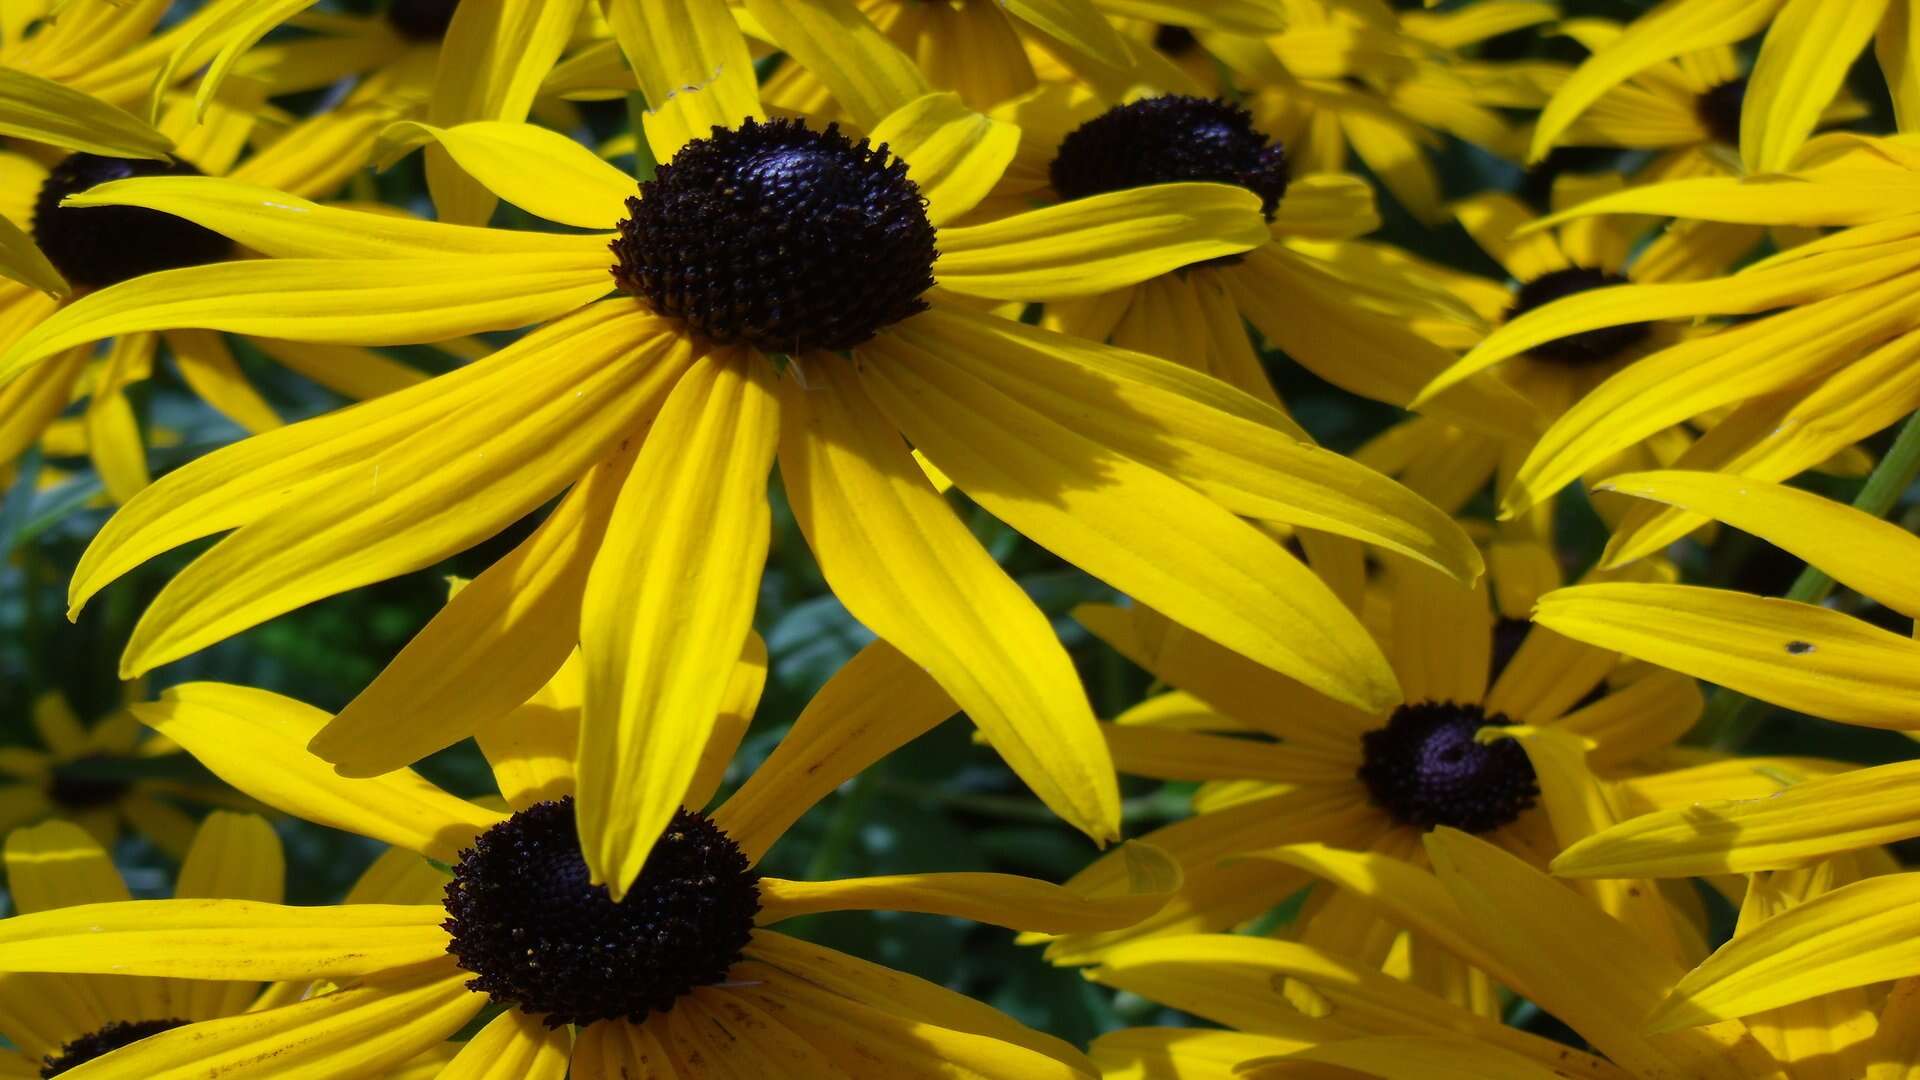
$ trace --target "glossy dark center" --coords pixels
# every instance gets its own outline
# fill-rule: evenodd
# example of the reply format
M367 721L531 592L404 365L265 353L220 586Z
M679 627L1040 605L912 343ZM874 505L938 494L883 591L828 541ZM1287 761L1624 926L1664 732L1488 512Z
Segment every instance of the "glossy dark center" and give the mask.
M1584 331L1535 346L1527 352L1534 357L1572 367L1583 367L1601 364L1617 359L1628 349L1644 340L1652 330L1649 323L1631 323ZM1507 317L1509 321L1552 302L1590 290L1625 284L1628 279L1604 271L1582 267L1573 267L1547 273L1520 285Z
M63 207L60 200L109 181L138 177L202 175L187 162L116 158L77 152L55 165L42 185L34 206L33 235L38 246L71 284L82 289L102 288L149 273L219 261L230 257L234 246L228 238L189 221L153 210L131 206Z
M116 804L132 789L132 781L106 771L108 759L100 757L86 757L55 766L48 782L47 795L50 801L62 810L78 812Z
M1509 738L1480 743L1474 736L1481 727L1510 723L1504 715L1486 715L1478 705L1428 701L1397 707L1386 726L1363 735L1363 763L1357 773L1375 803L1402 824L1425 830L1444 825L1474 833L1485 833L1509 823L1535 804L1539 791L1534 771L1520 743Z
M623 1018L638 1022L654 1011L664 1011L693 988L723 981L750 938L759 906L758 876L736 843L702 814L679 811L657 844L622 902L613 903L605 886L592 885L580 850L571 798L530 806L480 836L461 856L445 893L450 954L475 977L466 985L501 1004L543 1017L549 1027Z
M1064 138L1050 167L1052 185L1063 198L1072 199L1107 192L1173 182L1217 182L1245 187L1260 197L1264 214L1271 220L1288 185L1289 169L1284 149L1254 128L1249 111L1221 100L1167 94L1118 106L1075 129Z
M620 286L662 314L678 318L718 343L743 342L772 353L848 349L873 338L881 329L926 309L922 294L932 286L936 236L919 189L886 147L851 141L832 124L817 132L796 119L762 123L750 120L738 129L715 128L711 137L690 142L627 202L628 215L611 247L618 260L612 271Z

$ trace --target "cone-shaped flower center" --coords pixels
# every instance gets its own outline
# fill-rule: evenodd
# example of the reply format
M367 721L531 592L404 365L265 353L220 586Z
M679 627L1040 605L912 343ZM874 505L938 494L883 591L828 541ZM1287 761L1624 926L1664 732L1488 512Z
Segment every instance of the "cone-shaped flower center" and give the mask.
M105 182L133 177L202 175L186 162L130 159L75 153L54 166L42 185L34 206L33 235L37 244L68 282L80 288L103 288L147 273L219 261L230 256L234 247L228 238L189 221L150 209L120 206L76 208L59 206L62 199Z
M1596 365L1616 359L1627 349L1645 339L1651 330L1648 323L1631 323L1584 331L1534 346L1527 354L1537 358L1573 367ZM1600 270L1582 267L1573 267L1546 273L1522 284L1507 315L1509 321L1554 301L1582 292L1626 283L1628 279Z
M605 886L591 885L576 831L573 802L570 798L533 805L484 833L462 854L444 894L451 954L476 977L466 985L498 1002L543 1017L549 1027L622 1018L638 1021L654 1010L665 1010L690 989L722 981L748 942L759 907L758 876L736 843L702 814L679 811L655 847L623 901L613 903Z
M57 1076L150 1036L188 1024L185 1019L156 1019L132 1022L115 1021L65 1044L58 1055L47 1055L39 1074L43 1079Z
M1474 736L1484 726L1510 723L1503 715L1487 716L1478 705L1428 701L1398 707L1385 727L1364 734L1363 763L1357 773L1377 805L1402 824L1425 830L1442 825L1480 834L1509 823L1534 804L1539 794L1534 770L1520 743L1508 738L1482 744Z
M907 165L880 147L849 140L832 124L817 132L798 120L749 121L736 130L715 128L711 137L691 141L626 203L629 213L611 246L619 262L612 270L620 286L662 314L684 319L694 330L720 343L745 342L772 353L850 349L870 339L883 328L926 309L921 296L933 283L935 234L918 187L907 176Z
M403 38L420 43L432 43L440 41L445 35L458 5L458 0L391 0L387 13L388 22Z
M1052 186L1063 198L1072 199L1107 192L1173 182L1215 182L1246 187L1261 198L1263 212L1271 220L1288 184L1289 171L1285 150L1254 128L1249 111L1219 100L1167 94L1115 107L1066 135L1050 168Z
M1747 78L1741 77L1715 86L1699 95L1695 103L1698 116L1703 125L1715 140L1734 147L1739 144L1743 103L1747 87Z

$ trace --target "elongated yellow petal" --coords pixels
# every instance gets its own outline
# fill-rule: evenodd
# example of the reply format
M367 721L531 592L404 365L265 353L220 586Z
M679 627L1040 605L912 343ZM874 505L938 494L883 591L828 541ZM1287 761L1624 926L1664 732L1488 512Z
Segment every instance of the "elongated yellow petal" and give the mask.
M1920 540L1903 529L1845 505L1775 483L1712 472L1660 471L1617 475L1595 488L1660 501L1709 516L1755 535L1823 569L1841 583L1911 617L1920 614L1920 587L1898 568L1920 560Z
M1757 57L1742 104L1740 130L1741 158L1750 172L1786 169L1840 88L1852 64L1871 39L1889 5L1887 0L1854 0L1838 8L1812 0L1787 0L1772 21Z
M1666 0L1658 8L1634 20L1625 31L1582 63L1558 90L1542 112L1535 130L1528 159L1537 161L1547 153L1579 116L1608 90L1651 66L1691 51L1733 44L1764 30L1784 0Z
M1332 697L1372 712L1398 702L1399 692L1385 661L1358 622L1321 581L1274 542L1194 489L1100 444L949 362L941 352L953 351L934 334L910 345L896 332L862 349L882 358L862 371L863 383L892 421L981 505L1044 546L1196 631Z
M1769 1058L1742 1028L1686 1031L1663 1036L1644 1035L1638 1021L1652 1010L1682 975L1678 961L1647 946L1635 933L1565 887L1490 843L1443 826L1426 835L1425 843L1438 875L1468 919L1479 928L1481 939L1519 979L1516 988L1578 1030L1598 1051L1637 1075L1682 1075L1735 1079L1769 1074L1752 1066Z
M157 116L164 92L176 82L178 70L190 70L212 57L195 94L195 117L204 116L221 85L244 53L278 25L312 5L316 0L261 0L253 4L216 6L205 11L195 27L193 36L171 53L153 80L149 108Z
M1111 67L1125 68L1134 63L1127 45L1096 5L1086 0L1006 0L1004 6L1008 13L1032 25L1060 44L1084 56Z
M637 183L571 138L532 124L495 121L479 121L446 128L405 120L390 127L383 138L403 154L406 147L425 141L437 141L461 168L495 195L543 219L588 229L609 230L626 216L625 199L638 193ZM391 149L385 157L390 161L400 156Z
M1905 873L1868 878L1820 895L1743 930L1683 978L1647 1024L1650 1030L1663 1031L1745 1016L1838 991L1908 976L1920 970L1920 874Z
M1315 1044L1313 1038L1291 1038L1188 1027L1152 1028L1126 1028L1095 1037L1088 1052L1104 1080L1162 1080L1167 1077L1182 1080L1233 1080L1238 1063ZM1337 1037L1337 1031L1329 1029L1324 1036Z
M540 1016L517 1010L508 1010L500 1014L466 1042L458 1054L437 1076L436 1080L565 1080L574 1037L569 1026L548 1027Z
M249 900L272 904L285 902L285 856L278 836L266 820L256 815L216 811L202 821L183 863L174 892L176 899L208 898ZM258 995L260 987L244 980L168 980L169 1016L198 1020L243 1013Z
M937 338L944 362L959 367L1101 442L1197 487L1219 503L1243 515L1315 528L1387 548L1468 581L1483 568L1478 550L1452 518L1400 486L1342 456L1317 447L1283 412L1219 381L1170 362L1042 332L1005 320L972 318L936 309L896 332L932 351Z
M1920 726L1920 643L1826 608L1784 600L1691 586L1619 583L1575 586L1543 596L1535 612L1536 621L1570 637L1668 667L1783 706L1848 723L1902 729Z
M594 468L527 540L456 594L385 670L315 737L308 750L333 763L347 776L371 776L404 766L467 737L520 707L558 670L578 643L579 613L586 579L618 492L631 467L632 455L621 455Z
M728 675L747 637L769 541L769 514L765 487L778 439L778 406L770 363L755 352L733 349L704 356L681 378L652 428L617 503L589 579L580 623L586 676L577 785L581 844L593 877L619 899L639 871L659 834L686 797L724 698Z
M1312 1075L1305 1070L1316 1064L1388 1080L1416 1075L1433 1080L1552 1080L1566 1073L1506 1051L1464 1040L1386 1036L1330 1042L1296 1051L1283 1057L1260 1057L1240 1063L1234 1074L1252 1080L1273 1080Z
M551 680L518 709L478 726L474 736L490 767L503 799L516 811L540 801L559 799L574 794L575 762L577 758L580 705L583 684L578 651L572 653Z
M1179 886L1182 877L1178 865L1150 845L1130 841L1119 853L1128 868L1127 887L1093 895L1015 875L980 873L944 873L846 879L827 882L803 882L764 878L761 885L762 908L757 920L765 925L810 913L851 910L886 910L934 913L1027 931L1058 933L1125 929L1158 910Z
M0 69L0 134L103 155L139 158L164 158L172 146L172 141L143 121L82 91L9 67Z
M282 421L271 405L255 391L245 376L222 335L208 331L183 330L169 332L163 335L183 380L206 402L253 434L282 426Z
M712 816L756 863L786 829L824 796L875 761L951 716L957 710L953 701L924 671L886 641L877 641L864 648L838 670L814 696L774 752Z
M324 205L260 184L213 177L143 177L109 182L68 198L63 205L82 207L116 205L140 206L190 220L230 237L249 248L274 257L292 259L397 259L445 257L455 255L560 255L571 251L607 262L604 239L447 224L398 215Z
M1891 200L1911 197L1920 187L1920 178L1902 170L1828 170L1818 174L1692 177L1624 188L1580 203L1535 222L1532 229L1543 229L1572 220L1603 214L1652 214L1705 221L1768 225L1859 225L1888 219Z
M421 963L446 955L447 934L439 925L446 915L437 905L350 905L298 908L247 900L179 899L88 904L17 916L0 923L0 970L150 975L200 979L275 980L351 978Z
M1453 207L1455 215L1477 244L1518 280L1525 283L1550 272L1566 269L1571 265L1550 234L1543 232L1521 233L1522 228L1536 219L1534 213L1515 197L1501 193L1486 193L1463 201Z
M976 206L999 182L1019 147L1020 129L967 108L956 94L944 92L927 95L902 106L883 118L868 136L875 146L883 145L908 164L908 175L927 200L927 217L936 227L960 217Z
M606 6L608 23L635 73L651 111L644 124L657 161L667 162L688 139L709 137L712 127L734 128L745 118L762 116L755 73L745 40L724 0L611 0Z
M464 988L472 974L444 963L365 982L291 1004L170 1030L86 1065L88 1080L202 1080L211 1074L227 1080L336 1080L343 1076L381 1076L457 1031L485 1006L487 998Z
M1886 339L1909 330L1920 304L1912 295L1917 278L1909 275L1667 348L1620 371L1576 403L1539 439L1507 489L1501 513L1517 514L1624 449L1677 422L1732 403L1785 388L1826 373Z
M763 26L777 45L832 92L836 101L857 124L870 129L892 112L934 90L912 60L884 36L851 0L746 0L745 9Z
M456 7L443 39L426 115L433 125L448 127L470 121L520 121L526 118L545 77L571 41L587 0L483 0ZM442 147L428 147L425 176L440 220L477 225L485 224L496 206L493 194L455 167Z
M689 807L704 808L713 800L753 720L767 678L769 658L765 642L758 633L749 630L738 661L729 673L713 732L702 751L701 759L684 801Z
M914 464L903 441L865 392L853 367L837 356L810 357L809 389L790 382L784 389L784 407L791 417L782 448L782 472L795 513L831 587L854 616L922 665L971 717L1014 769L1054 811L1101 842L1118 836L1119 795L1111 763L1071 661L1044 615L992 559Z
M1040 301L1093 295L1134 284L1193 263L1248 251L1270 241L1257 196L1243 188L1224 184L1178 183L1109 192L1017 214L990 223L940 230L938 238L941 255L934 268L937 283L956 292L996 299Z
M207 682L172 687L159 701L132 706L138 718L188 750L220 778L262 802L312 822L365 835L451 863L475 836L504 817L447 794L408 770L369 780L341 778L324 762L305 752L304 745L328 718L322 711L266 691Z
M1116 767L1122 773L1159 779L1205 781L1236 779L1262 780L1277 783L1314 783L1325 778L1328 763L1323 756L1299 753L1294 747L1255 742L1244 738L1160 727L1138 717L1143 712L1153 712L1165 707L1161 702L1172 695L1163 695L1124 713L1116 723L1102 725L1102 731L1114 756ZM1225 720L1181 694L1188 707L1200 708L1202 714Z
M294 259L222 263L154 273L96 292L65 308L18 341L0 360L0 382L36 361L78 344L142 330L193 328L347 344L395 344L432 342L471 333L515 328L558 316L599 298L612 289L604 251L550 256L469 256L379 261Z
M1915 809L1920 806L1920 766L1908 761L1809 780L1756 798L1694 802L1634 818L1568 847L1552 864L1553 872L1565 876L1640 876L1663 877L1745 872L1807 865L1834 854L1915 836Z
M69 291L69 285L38 248L31 237L10 219L0 215L0 275L33 287L54 296L65 296Z

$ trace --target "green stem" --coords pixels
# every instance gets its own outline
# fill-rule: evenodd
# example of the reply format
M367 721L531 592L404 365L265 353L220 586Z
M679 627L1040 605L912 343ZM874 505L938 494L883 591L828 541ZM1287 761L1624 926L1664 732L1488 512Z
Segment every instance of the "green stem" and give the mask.
M1852 505L1857 509L1878 518L1892 510L1920 471L1920 411L1908 418L1891 447L1872 472ZM1722 687L1710 701L1698 729L1704 744L1726 751L1737 751L1751 739L1764 715L1764 703ZM1808 564L1785 595L1785 599L1817 605L1830 594L1836 582L1822 570Z

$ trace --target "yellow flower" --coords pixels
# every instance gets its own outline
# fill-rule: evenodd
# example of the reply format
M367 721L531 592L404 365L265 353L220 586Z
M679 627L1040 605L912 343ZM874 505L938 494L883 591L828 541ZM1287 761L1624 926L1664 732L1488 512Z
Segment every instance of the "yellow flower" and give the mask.
M1105 728L1120 771L1167 780L1200 781L1192 817L1147 834L1146 839L1181 863L1187 884L1167 907L1137 926L1116 933L1067 936L1050 943L1048 958L1069 963L1097 959L1118 943L1150 936L1233 927L1274 908L1307 882L1299 868L1245 855L1308 840L1419 860L1421 835L1440 825L1479 832L1542 866L1563 845L1609 823L1562 816L1566 807L1599 796L1600 777L1635 773L1695 723L1703 703L1694 681L1671 673L1616 671L1618 656L1530 626L1522 619L1538 590L1556 583L1559 571L1544 548L1520 545L1494 559L1499 618L1485 590L1465 590L1421 568L1398 562L1384 588L1366 596L1367 622L1394 664L1408 703L1390 711L1359 710L1330 700L1141 609L1086 605L1074 614L1097 635L1175 690L1131 709ZM1316 896L1302 920L1307 941L1334 941L1378 965L1393 935L1373 932L1375 921L1352 897ZM1124 862L1109 856L1074 880L1089 889L1124 879ZM1352 602L1363 582L1341 577Z
M1117 784L1071 662L1040 611L986 553L909 456L909 442L983 507L1091 574L1340 699L1378 708L1398 698L1386 663L1356 621L1304 567L1240 515L1291 522L1379 544L1470 579L1479 557L1454 523L1390 482L1295 438L1278 410L1182 367L976 313L973 299L1024 300L1109 290L1192 261L1246 250L1267 238L1253 193L1223 184L1174 184L1117 192L978 226L946 226L989 190L1011 152L1015 133L935 93L882 115L872 134L891 154L794 120L764 122L732 16L704 6L712 34L630 52L659 108L642 119L663 169L634 199L635 182L563 136L521 124L412 125L401 132L437 141L501 196L553 222L618 232L556 235L424 223L315 205L258 187L205 179L141 179L87 197L163 209L222 231L275 259L173 271L91 296L16 343L0 366L10 370L102 333L185 325L312 341L392 345L552 321L488 360L358 408L244 442L172 474L104 529L75 580L75 605L149 555L225 528L241 528L164 589L132 635L123 670L143 671L310 600L427 565L474 543L575 485L538 533L461 595L327 732L317 751L359 775L379 774L458 740L538 686L581 641L589 674L581 806L589 866L619 892L677 806L721 690L703 673L741 651L768 545L767 474L776 454L795 515L836 595L869 627L928 667L1049 806L1097 839L1117 833ZM734 73L698 92L654 94L713 70ZM633 295L601 302L617 281Z
M81 826L102 845L111 847L124 830L144 835L175 858L185 853L194 831L193 819L173 804L179 801L203 805L252 805L221 786L140 775L140 764L180 753L180 748L165 739L140 739L141 729L132 714L122 707L87 729L61 695L49 691L34 701L29 718L45 750L16 747L0 748L0 832L48 817L61 817Z
M304 984L282 984L263 988L257 979L214 981L183 975L165 978L41 973L0 975L0 1029L18 1055L0 1063L0 1075L58 1077L96 1060L84 1076L120 1075L116 1051L146 1037L197 1022L227 1018L299 1000ZM129 893L106 852L85 832L63 821L12 831L5 841L6 878L18 917L41 913L63 919L73 911L129 902ZM284 857L279 838L264 820L249 814L215 812L189 833L175 895L242 907L279 905L284 895ZM443 878L421 859L396 853L377 861L349 895L349 904L385 904L426 901L440 889ZM417 1060L372 1075L394 1077L430 1076L446 1059L440 1048L426 1048Z
M1858 983L1822 977L1849 964L1812 962L1823 915L1868 915L1867 896L1886 902L1906 888L1883 853L1755 879L1745 896L1734 941L1696 970L1608 908L1473 836L1442 828L1425 838L1434 873L1363 853L1301 848L1299 861L1415 928L1453 955L1494 972L1501 983L1578 1033L1593 1053L1515 1029L1463 1006L1447 988L1424 988L1381 977L1337 954L1282 942L1210 934L1128 945L1091 973L1092 978L1242 1029L1228 1033L1152 1029L1116 1033L1096 1041L1092 1054L1109 1080L1167 1075L1275 1080L1325 1071L1395 1080L1405 1077L1632 1080L1686 1077L1707 1080L1813 1080L1820 1077L1904 1078L1920 1038L1920 980L1905 979L1883 1003ZM1731 953L1743 953L1771 970L1751 969L1753 996L1735 999L1739 986L1702 979ZM1694 991L1736 1006L1713 1010L1718 1022L1688 1028L1676 1020L1709 1021L1685 1006ZM1862 958L1852 969L1885 980L1898 965L1879 963L1885 952ZM1274 1004L1275 986L1284 986L1292 1009ZM1678 910L1648 906L1678 920Z
M1724 58L1723 48L1765 31L1765 36L1738 110L1738 144L1746 172L1776 172L1790 163L1842 87L1847 71L1878 29L1883 30L1878 57L1893 94L1896 112L1909 125L1920 108L1920 73L1908 55L1906 4L1883 0L1833 5L1817 0L1667 0L1601 46L1561 85L1541 115L1533 137L1532 156L1539 159L1585 111L1612 89L1636 75L1658 78L1661 63L1681 56ZM1732 74L1716 61L1716 75Z
M1920 406L1920 389L1910 357L1920 338L1913 295L1920 248L1913 243L1914 219L1902 213L1901 193L1913 190L1919 160L1904 136L1884 140L1831 134L1806 145L1800 169L1783 177L1703 177L1622 190L1537 222L1536 230L1594 214L1647 213L1753 225L1850 225L1848 230L1805 243L1723 278L1615 286L1547 304L1498 328L1423 392L1423 398L1552 339L1655 320L1718 314L1772 314L1669 346L1624 368L1589 392L1542 435L1504 493L1502 515L1523 511L1642 439L1693 418L1717 415L1712 431L1672 464L1778 480L1819 465ZM1652 553L1682 534L1665 528L1637 530L1630 550Z
M578 720L584 674L575 662L516 714L479 735L511 816L447 795L408 770L369 780L346 779L302 748L326 714L265 692L205 683L178 687L139 714L228 781L284 811L415 851L453 866L443 902L305 908L223 900L139 901L28 915L0 922L0 969L335 982L334 992L158 1035L123 1052L120 1076L356 1077L413 1057L464 1025L491 1002L508 1008L476 1034L440 1076L613 1077L654 1075L664 1062L677 1075L833 1075L836 1069L898 1077L1085 1078L1093 1072L1077 1050L939 986L767 929L784 918L833 910L912 910L1049 932L1121 927L1155 910L1178 883L1178 871L1151 847L1127 846L1135 877L1125 886L1093 895L1006 874L935 873L808 883L762 876L753 865L806 810L861 769L952 715L955 703L902 654L878 642L855 657L823 687L771 756L716 810L702 814L754 710L764 669L751 662L706 675L727 689L717 738L693 752L701 775L622 904L589 882L572 814Z

